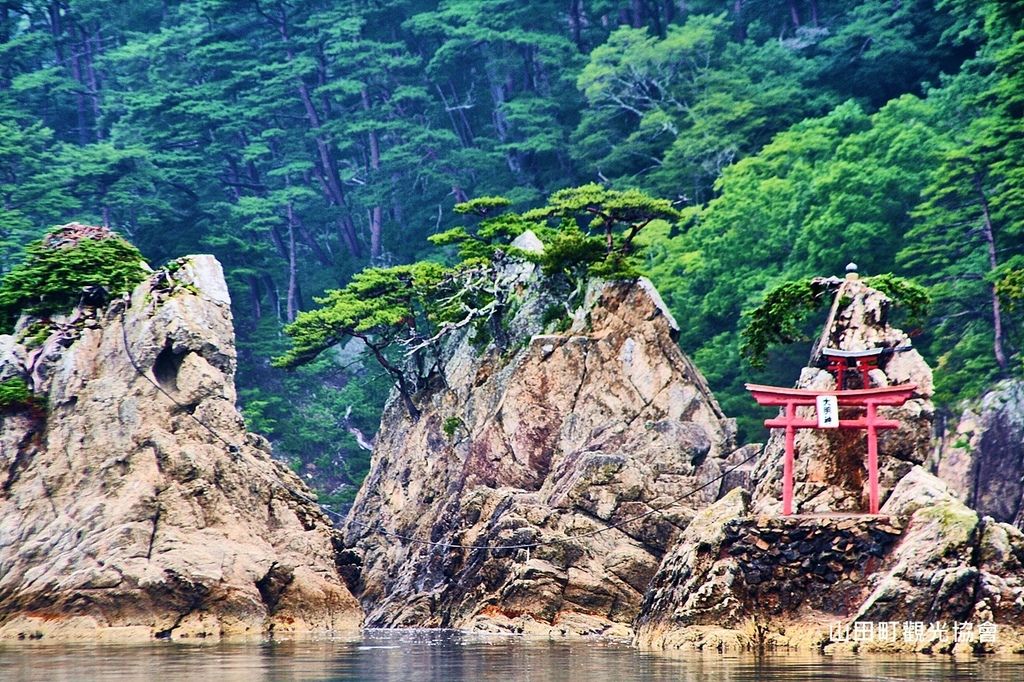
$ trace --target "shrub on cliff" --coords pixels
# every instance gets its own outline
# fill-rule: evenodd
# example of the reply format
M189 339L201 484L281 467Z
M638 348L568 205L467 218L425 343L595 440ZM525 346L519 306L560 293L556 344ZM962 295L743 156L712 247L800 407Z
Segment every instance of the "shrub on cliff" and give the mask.
M766 294L763 302L747 316L745 328L741 332L742 343L741 352L755 368L764 366L768 350L772 345L811 340L800 331L800 324L808 314L823 305L836 291L841 280L822 278L787 281L775 287ZM930 300L928 293L923 287L907 279L886 273L863 279L865 284L880 291L891 299L894 305L903 308L914 322L918 322L925 317Z
M11 378L0 382L0 413L9 410L35 405L37 400L24 380L19 378Z
M70 224L53 228L41 239L31 243L25 248L24 259L0 279L0 330L9 330L22 312L43 315L67 311L80 301L83 287L99 285L114 294L129 291L147 276L141 253L131 244L108 229L77 224Z

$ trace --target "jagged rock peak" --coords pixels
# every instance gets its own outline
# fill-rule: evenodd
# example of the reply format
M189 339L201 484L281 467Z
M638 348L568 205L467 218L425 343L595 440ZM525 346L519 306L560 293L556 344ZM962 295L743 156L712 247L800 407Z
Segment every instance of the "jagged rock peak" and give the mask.
M720 480L675 505L672 500L718 476L729 464L747 455L733 444L734 423L724 416L702 376L673 340L677 328L649 281L590 283L583 305L566 322L566 332L545 334L539 322L545 310L562 302L545 291L543 278L528 265L520 277L525 300L508 328L515 330L512 352L502 355L492 348L483 353L466 338L452 346L444 370L448 385L419 396L424 415L412 422L395 400L386 408L368 476L350 512L342 563L374 626L440 626L543 633L626 635L661 557L696 510L715 500L722 486ZM497 550L458 547L537 543L538 547ZM383 535L379 531L415 538L425 545ZM626 522L663 505L667 511Z
M357 628L362 613L336 572L330 525L296 475L271 458L267 440L247 432L235 405L234 376L236 361L229 297L220 265L212 256L188 256L155 273L129 296L102 307L83 307L48 322L41 335L32 320L23 320L15 336L0 336L0 376L25 378L46 406L7 409L0 420L0 638L184 638L311 629Z

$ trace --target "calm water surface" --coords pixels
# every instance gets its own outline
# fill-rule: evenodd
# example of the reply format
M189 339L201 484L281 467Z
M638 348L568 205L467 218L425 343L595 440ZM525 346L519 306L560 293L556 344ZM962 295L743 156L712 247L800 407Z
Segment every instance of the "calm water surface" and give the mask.
M353 640L283 641L246 643L186 644L167 642L142 645L47 645L39 643L0 643L0 681L43 680L58 682L143 680L197 682L312 682L401 680L410 682L501 681L629 682L636 680L703 682L735 681L806 682L849 680L892 682L906 680L1024 682L1024 658L951 658L947 656L908 656L904 657L776 655L763 657L710 654L669 655L640 652L623 645L606 642L542 642L503 637L484 637L447 631L368 631Z

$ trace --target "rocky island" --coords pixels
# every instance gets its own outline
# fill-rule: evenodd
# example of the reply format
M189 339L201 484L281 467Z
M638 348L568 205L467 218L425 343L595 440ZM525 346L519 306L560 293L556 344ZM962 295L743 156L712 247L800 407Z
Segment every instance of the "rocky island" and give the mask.
M300 479L272 457L266 440L247 432L234 404L235 357L229 300L219 264L210 256L190 256L147 276L129 296L87 302L41 326L25 316L13 336L0 337L0 379L25 381L35 399L4 407L0 429L0 639L195 638L350 630L360 627L441 627L547 636L612 636L654 648L867 648L924 651L1019 651L1024 644L1024 535L1020 531L1019 458L1008 461L1000 454L1021 444L1019 385L1005 384L965 415L951 433L932 441L931 371L903 333L887 324L888 297L856 280L844 282L799 386L834 390L835 378L818 366L822 348L902 348L869 375L873 385L916 383L914 399L888 413L903 425L881 439L881 514L866 515L862 440L842 432L803 431L797 442L795 515L780 515L781 434L773 433L766 446L736 444L735 423L724 414L701 374L674 342L679 326L648 280L591 281L579 306L561 323L544 322L545 277L536 264L519 264L511 284L523 299L507 324L508 345L480 348L468 330L444 345L439 379L418 390L414 415L396 393L385 410L369 473L345 523L336 530ZM997 493L985 486L993 459L1006 468ZM517 248L541 248L527 232ZM920 623L929 628L905 637L904 628Z

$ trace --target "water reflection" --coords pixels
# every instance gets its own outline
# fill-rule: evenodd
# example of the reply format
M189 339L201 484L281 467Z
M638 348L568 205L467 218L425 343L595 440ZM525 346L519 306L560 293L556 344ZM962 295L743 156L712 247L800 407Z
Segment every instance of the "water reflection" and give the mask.
M1024 658L984 658L847 656L771 655L763 657L710 654L659 654L637 651L624 645L608 642L525 641L517 638L476 636L447 631L377 631L351 639L199 644L164 643L143 645L56 645L16 643L0 644L0 681L43 680L62 682L145 680L196 682L331 682L401 680L411 682L495 681L552 682L629 682L636 680L687 682L819 682L831 680L898 681L907 680L1017 682L1024 680Z

